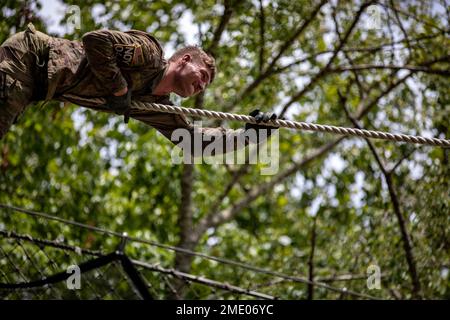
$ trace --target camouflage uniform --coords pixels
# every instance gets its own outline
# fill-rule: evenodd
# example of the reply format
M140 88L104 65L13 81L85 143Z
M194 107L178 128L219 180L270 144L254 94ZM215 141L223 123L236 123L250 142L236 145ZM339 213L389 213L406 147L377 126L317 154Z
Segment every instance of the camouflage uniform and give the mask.
M11 125L31 102L41 100L45 98L46 77L46 72L49 49L48 42L50 37L37 31L35 36L31 37L31 25L26 31L18 33L5 41L0 48L0 139L6 133Z
M93 31L84 35L81 42L52 37L35 30L33 25L29 24L26 31L18 33L5 41L0 48L0 140L12 124L31 102L45 99L72 103L104 112L114 112L105 105L105 98L120 89L127 87L132 90L132 100L170 104L169 96L155 96L152 92L163 76L168 64L164 57L163 49L155 38L147 33L136 30L125 32L106 30ZM234 139L241 131L219 128L194 128L184 116L159 112L143 111L131 108L130 116L155 128L169 139L176 128L184 128L191 131L200 130L203 136L208 135L213 139L220 137L226 143L226 139ZM203 143L204 147L210 143Z

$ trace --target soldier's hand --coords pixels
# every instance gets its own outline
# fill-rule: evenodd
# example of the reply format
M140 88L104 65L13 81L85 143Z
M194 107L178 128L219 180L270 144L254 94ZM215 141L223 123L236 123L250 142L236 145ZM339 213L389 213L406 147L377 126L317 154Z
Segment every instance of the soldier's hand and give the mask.
M275 113L271 112L262 112L258 109L256 109L249 113L250 116L254 117L257 123L257 124L246 123L246 129L253 129L257 130L264 129L276 129L280 128L276 126L271 126L265 125L262 123L266 123L271 120L275 120L277 119L277 115Z
M131 104L131 90L129 89L128 88L126 94L120 95L122 96L117 96L114 94L106 98L106 105L113 111L117 114L124 115L124 119L125 123L128 123Z
M113 93L114 96L122 96L126 94L127 94L128 90L128 88L126 87L118 91Z
M264 134L265 132L265 137L270 137L270 135L274 132L271 130L276 130L280 127L276 126L266 125L263 124L266 123L270 121L271 120L275 120L277 119L277 115L275 113L271 112L262 112L258 109L256 109L249 113L250 116L254 117L257 123L258 124L246 123L245 128L245 130L253 129L256 130L258 137L257 143L260 143L259 139L260 133Z

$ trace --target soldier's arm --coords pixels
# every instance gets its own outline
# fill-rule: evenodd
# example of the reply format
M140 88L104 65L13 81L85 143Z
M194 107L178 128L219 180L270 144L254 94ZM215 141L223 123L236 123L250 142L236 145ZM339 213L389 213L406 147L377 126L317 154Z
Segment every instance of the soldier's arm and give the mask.
M254 137L243 129L232 130L221 127L212 128L195 126L188 122L186 118L182 115L158 112L146 111L141 111L133 108L129 116L155 128L173 143L182 147L190 148L190 153L194 156L201 156L207 147L208 155L217 155L241 149L251 143L256 143L257 141Z
M82 38L84 49L91 69L95 76L103 82L106 87L110 89L112 94L125 89L128 85L120 70L121 65L127 67L142 65L145 62L143 56L152 56L153 51L157 51L148 39L135 33L125 32L110 30L97 30L85 34Z

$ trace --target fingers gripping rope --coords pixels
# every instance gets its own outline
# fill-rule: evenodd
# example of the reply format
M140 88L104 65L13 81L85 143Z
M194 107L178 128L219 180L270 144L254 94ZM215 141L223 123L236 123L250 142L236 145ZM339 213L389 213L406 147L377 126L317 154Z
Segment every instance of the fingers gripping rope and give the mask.
M445 147L450 147L450 140L446 139L430 138L419 136L400 134L395 134L387 132L361 129L335 126L293 121L285 120L271 120L264 125L270 125L299 130L303 130L329 133L348 136L357 136L365 138L378 139L409 143ZM152 103L146 103L134 101L132 103L133 107L142 110L172 113L192 116L238 121L252 123L256 123L254 117L243 115L199 109L188 108L175 106Z

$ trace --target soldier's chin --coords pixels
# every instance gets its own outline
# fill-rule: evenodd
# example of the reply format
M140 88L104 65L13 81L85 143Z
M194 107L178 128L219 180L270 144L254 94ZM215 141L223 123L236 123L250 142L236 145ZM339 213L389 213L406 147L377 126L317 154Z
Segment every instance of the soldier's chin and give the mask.
M188 97L189 96L187 92L184 90L179 90L175 91L175 93L176 94L181 97L184 98Z
M185 89L181 91L179 95L184 98L189 97L193 95L194 95L195 91L196 90L191 90L191 87L193 86L188 86L184 88Z

